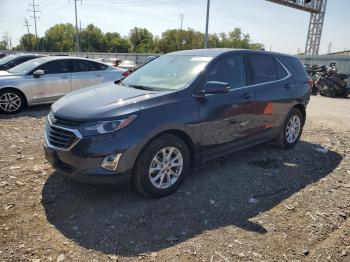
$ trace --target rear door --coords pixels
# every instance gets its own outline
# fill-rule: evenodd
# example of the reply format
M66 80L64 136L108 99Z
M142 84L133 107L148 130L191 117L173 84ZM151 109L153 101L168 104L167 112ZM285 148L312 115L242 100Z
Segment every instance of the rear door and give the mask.
M100 63L95 62L87 60L77 59L73 59L74 70L72 74L72 89L75 90L89 86L101 83L105 81L105 72L108 67L107 66Z
M222 58L208 70L206 81L216 81L229 83L230 89L229 93L206 95L200 106L201 136L201 142L203 154L203 158L210 158L211 155L221 154L230 149L229 144L241 138L247 137L251 134L249 131L253 125L254 119L253 119L255 95L254 87L248 86L244 56L237 54L232 54Z
M296 97L296 83L290 73L280 60L276 59L274 56L267 54L248 54L247 57L252 83L255 87L256 99L256 110L257 120L255 123L255 128L257 132L263 131L267 131L280 126L283 122L287 110L289 110L290 106Z
M70 59L64 59L58 60L50 61L36 68L32 72L28 73L32 76L30 84L31 88L31 92L33 96L33 102L35 103L55 101L56 100L68 93L71 92L71 75L72 67ZM37 70L43 70L45 74L39 77L35 78L32 73Z

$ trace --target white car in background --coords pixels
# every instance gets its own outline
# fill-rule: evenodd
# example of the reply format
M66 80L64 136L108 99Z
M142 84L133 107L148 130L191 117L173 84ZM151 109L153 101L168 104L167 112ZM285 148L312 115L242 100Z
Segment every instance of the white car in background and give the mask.
M73 91L89 86L105 82L121 80L128 75L128 71L124 69L120 69L107 64L84 58L66 57L43 57L28 61L7 71L0 71L0 113L15 113L20 111L25 107L40 104L51 103L57 100L61 97Z

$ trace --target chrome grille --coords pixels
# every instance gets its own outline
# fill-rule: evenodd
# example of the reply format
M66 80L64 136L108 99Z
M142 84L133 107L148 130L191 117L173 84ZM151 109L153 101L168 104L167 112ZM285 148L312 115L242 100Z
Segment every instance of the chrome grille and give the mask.
M46 142L48 146L61 149L64 150L69 150L81 139L81 135L77 129L71 129L52 124L50 120L50 118L48 118L48 120L46 124L45 135Z

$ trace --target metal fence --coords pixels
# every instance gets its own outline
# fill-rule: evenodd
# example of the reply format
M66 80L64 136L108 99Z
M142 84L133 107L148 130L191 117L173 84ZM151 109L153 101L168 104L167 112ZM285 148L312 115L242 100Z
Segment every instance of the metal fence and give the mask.
M316 56L300 55L299 57L303 63L309 64L314 65L312 64L329 66L330 62L336 62L338 71L345 74L350 74L350 55L320 55Z
M94 59L100 59L117 58L123 61L123 60L127 60L134 61L137 65L141 65L149 56L158 56L161 54L154 54L148 53L150 54L142 53L143 54L137 53L106 53L100 52L102 53L94 52L35 52L35 53L39 54L48 55L60 55L69 56L82 57ZM33 53L33 52L13 51L1 51L1 52L9 54L18 53L16 54L23 53Z

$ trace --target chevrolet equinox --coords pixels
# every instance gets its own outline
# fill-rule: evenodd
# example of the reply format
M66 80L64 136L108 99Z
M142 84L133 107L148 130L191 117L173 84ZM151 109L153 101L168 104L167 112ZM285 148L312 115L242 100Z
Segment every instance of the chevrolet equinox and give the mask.
M46 121L44 150L47 159L57 171L81 182L102 184L125 183L133 186L143 194L155 197L166 196L178 189L191 167L213 158L261 143L273 141L280 147L288 149L294 147L301 135L306 116L306 107L309 101L312 83L300 62L296 57L272 52L228 49L203 49L175 52L164 55L152 61L121 81L100 84L70 93L53 104Z

